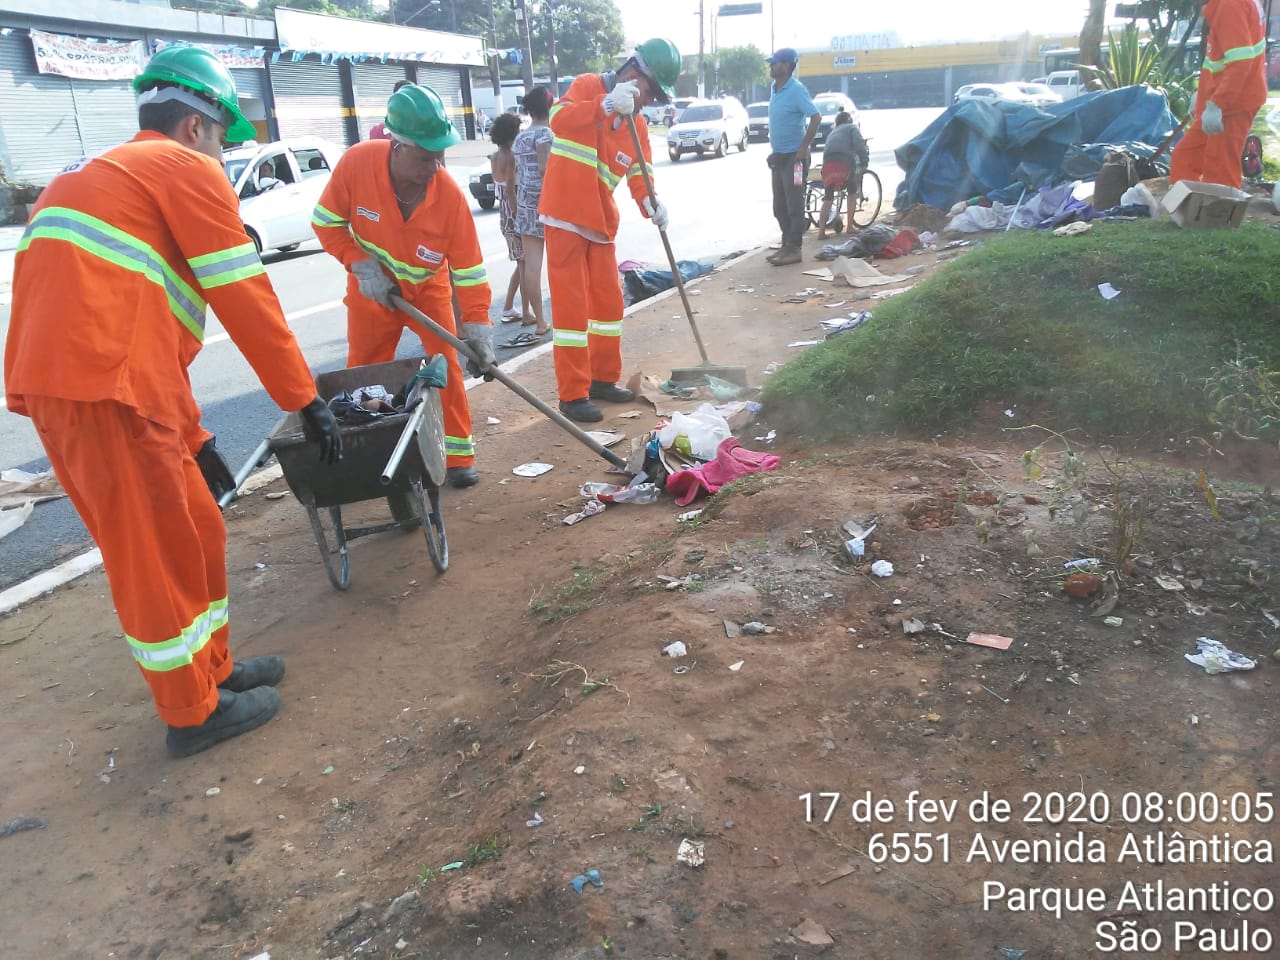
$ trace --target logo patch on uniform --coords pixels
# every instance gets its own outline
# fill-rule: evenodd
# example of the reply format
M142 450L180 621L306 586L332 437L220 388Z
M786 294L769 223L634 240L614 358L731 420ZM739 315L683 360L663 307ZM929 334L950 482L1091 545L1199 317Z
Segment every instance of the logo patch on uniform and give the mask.
M443 261L444 255L428 248L423 245L418 245L416 252L418 258L429 264L438 265Z
M632 165L632 158L628 155L621 151L619 151L614 158L616 162L623 167L628 168Z
M375 222L380 222L380 215L377 211L373 211L358 205L356 211L357 215L363 216Z

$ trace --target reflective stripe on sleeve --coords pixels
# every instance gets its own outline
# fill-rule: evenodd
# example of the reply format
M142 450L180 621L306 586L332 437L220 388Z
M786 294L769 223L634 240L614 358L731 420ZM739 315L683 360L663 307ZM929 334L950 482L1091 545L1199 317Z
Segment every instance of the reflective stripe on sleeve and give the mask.
M243 279L265 273L265 269L253 243L248 243L187 260L203 290L207 290L233 283Z
M1229 64L1248 60L1263 56L1265 52L1265 41L1260 41L1256 44L1228 49L1220 60L1212 60L1206 59L1203 64L1204 69L1212 73L1222 72Z
M344 227L349 225L349 221L328 210L318 203L313 211L312 222L313 226L326 227Z
M454 284L459 287L474 286L487 283L487 274L482 264L474 267L456 269L450 268L450 275Z
M372 256L398 280L402 280L415 284L423 283L434 277L438 271L423 267L419 268L398 260L385 250L353 232L352 237L358 245Z

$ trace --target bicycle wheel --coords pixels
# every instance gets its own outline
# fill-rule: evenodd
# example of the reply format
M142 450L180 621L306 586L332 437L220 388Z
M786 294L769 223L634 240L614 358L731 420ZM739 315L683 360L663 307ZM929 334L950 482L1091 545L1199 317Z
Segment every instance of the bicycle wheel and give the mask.
M860 194L856 199L851 196L849 206L851 223L860 228L868 227L877 219L883 199L881 181L875 172L868 170L862 174Z
M805 185L805 208L808 225L815 227L819 226L819 218L824 192L822 184L818 182L810 181Z

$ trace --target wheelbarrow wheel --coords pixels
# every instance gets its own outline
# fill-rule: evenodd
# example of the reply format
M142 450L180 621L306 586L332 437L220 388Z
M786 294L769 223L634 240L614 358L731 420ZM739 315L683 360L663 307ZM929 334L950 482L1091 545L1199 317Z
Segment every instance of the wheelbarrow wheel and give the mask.
M329 508L330 517L334 527L337 546L338 564L336 569L318 510L313 501L307 500L305 505L321 555L326 573L333 586L340 590L347 590L350 584L349 554L339 506Z
M400 525L401 529L407 533L416 529L422 521L407 491L398 490L390 494L386 498L393 520Z
M438 573L444 573L449 565L449 549L439 502L439 489L435 487L425 488L420 478L414 477L411 482L423 522L422 526L432 564Z

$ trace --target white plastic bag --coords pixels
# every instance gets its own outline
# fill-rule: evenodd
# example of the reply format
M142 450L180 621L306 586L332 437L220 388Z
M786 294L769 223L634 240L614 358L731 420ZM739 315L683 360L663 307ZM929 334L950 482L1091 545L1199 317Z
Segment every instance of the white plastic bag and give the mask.
M1159 204L1149 189L1141 182L1127 189L1123 194L1120 201L1121 205L1144 205L1148 207L1151 218L1156 219L1160 214Z
M691 414L674 413L669 423L659 429L657 435L660 445L667 450L673 448L683 454L705 461L714 460L719 444L733 435L727 421L711 404L705 403Z

